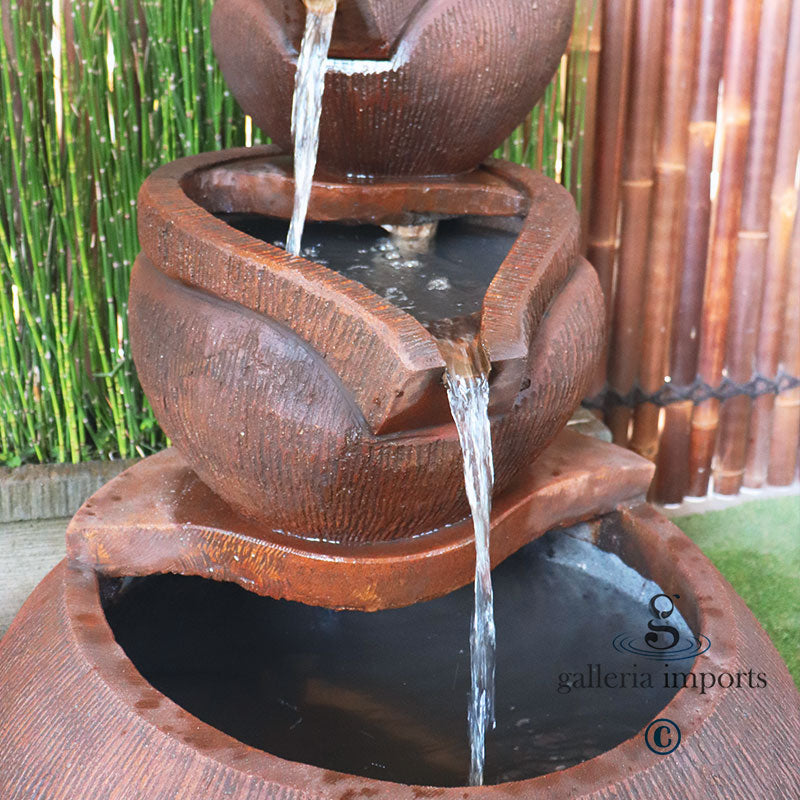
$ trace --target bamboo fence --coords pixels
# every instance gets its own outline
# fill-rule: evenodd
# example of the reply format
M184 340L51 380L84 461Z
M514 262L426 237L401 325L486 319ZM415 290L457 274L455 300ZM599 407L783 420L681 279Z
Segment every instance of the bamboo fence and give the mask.
M650 226L650 215L654 177L654 154L653 145L661 84L664 29L664 4L638 0L633 33L631 80L621 184L621 223L613 313L609 334L609 351L630 353L630 358L610 360L607 377L609 387L624 396L634 387L637 377L641 347L642 306L645 286L642 264L646 263ZM607 421L615 443L628 446L631 409L622 404L609 409Z
M727 14L727 0L703 0L700 10L696 75L692 93L687 158L687 181L683 209L684 234L682 248L676 256L675 270L678 291L671 335L670 378L677 386L689 386L696 377L699 339L697 335L702 319L702 302L711 215L711 179L715 138L718 91L722 72ZM659 445L655 490L663 502L679 502L688 492L688 470L671 468L672 464L688 464L693 401L685 398L665 407L663 428Z
M651 498L668 504L714 492L734 495L744 486L785 485L796 481L800 432L800 245L796 219L800 135L800 0L641 0L633 5L630 25L618 21L627 13L627 3L606 0L601 4L604 32L610 21L620 36L603 38L603 47L614 47L614 54L599 56L613 74L600 74L599 99L605 82L615 85L614 107L598 113L594 180L605 184L593 194L587 254L597 269L610 312L606 380L588 404L602 410L616 441L657 462ZM617 110L627 108L623 123ZM609 129L618 137L611 146ZM608 204L598 213L596 203Z
M672 504L687 496L796 481L800 414L800 235L797 213L800 130L800 0L578 0L570 45L541 102L495 153L542 171L571 189L582 214L585 253L597 270L606 299L608 349L586 404L605 416L615 440L657 462L652 498ZM128 270L137 250L135 197L139 184L156 165L190 153L256 142L263 138L238 111L217 69L207 32L211 0L73 0L73 4L1 1L0 82L0 465L146 454L165 444L129 362L126 320Z
M798 143L800 139L800 13L795 7L790 23L774 177L770 194L769 225L756 354L756 371L763 375L775 375L781 365L781 333L784 329L790 334L800 329L800 322L797 318L798 297L793 295L794 317L787 317L787 290L789 285L790 265L794 264L795 282L800 253L790 254L792 230L798 206L796 184ZM749 436L750 444L746 459L744 482L749 488L758 488L766 484L770 458L770 447L775 395L769 392L754 399ZM784 369L797 376L799 370L785 362ZM795 425L795 431L786 430L790 436L798 434Z
M662 89L659 103L654 166L654 193L646 264L641 336L642 346L639 361L639 384L644 391L650 393L658 390L663 383L668 363L668 330L671 326L676 257L683 234L683 219L680 212L685 198L685 187L690 97L695 67L695 36L698 5L696 0L675 0L667 4L664 36ZM658 442L658 408L649 402L636 407L631 441L631 448L651 459L656 457Z
M727 377L743 385L752 376L757 346L759 315L762 304L771 207L770 196L774 178L787 43L786 33L790 20L790 3L772 2L764 5L760 30L753 90L752 110L737 246L732 297L729 314L729 331L726 345ZM734 495L741 488L748 444L748 429L752 408L751 398L744 393L724 400L721 411L714 478L716 491Z
M633 27L633 0L619 0L612 2L605 1L602 6L601 45L596 104L597 112L592 185L587 231L587 257L596 269L605 296L606 328L610 329L612 321L614 266L617 250L617 238L623 146L624 122L627 104L631 42ZM594 389L599 390L605 382L606 366L604 359L595 378Z

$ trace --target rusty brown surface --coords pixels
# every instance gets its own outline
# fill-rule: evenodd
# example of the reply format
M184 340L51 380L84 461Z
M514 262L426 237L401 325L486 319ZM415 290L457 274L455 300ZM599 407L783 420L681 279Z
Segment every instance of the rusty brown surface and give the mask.
M800 704L796 688L774 647L743 602L700 551L682 532L646 505L621 509L619 522L607 519L598 532L598 543L681 597L676 605L695 630L710 638L711 648L697 657L692 671L717 674L753 670L766 674L768 684L764 688L681 689L659 715L679 722L682 744L668 757L649 752L640 733L607 752L574 767L530 780L496 786L439 788L400 785L347 775L281 759L244 745L191 716L145 682L116 643L100 606L96 578L92 570L62 563L38 586L0 644L0 796L5 800L112 800L172 800L178 796L212 800L350 800L359 796L383 800L479 800L483 798L565 798L637 800L656 798L723 800L740 797L780 800L795 796L800 760Z
M408 418L409 409L430 405L430 395L439 391L443 363L432 335L415 319L355 281L240 232L213 216L212 212L257 211L290 212L294 183L286 178L276 148L269 146L204 154L175 161L158 169L145 182L139 194L139 236L145 255L168 276L261 313L294 330L330 363L375 433L398 430L394 417ZM521 218L520 233L486 293L481 334L497 367L492 404L510 407L522 383L529 345L545 309L563 283L578 254L578 215L568 191L546 177L508 162L490 161L470 176L422 183L396 180L353 184L313 183L308 219L374 219L380 207L396 222L409 213L419 216L515 214ZM509 362L516 384L500 379L501 363Z
M334 24L331 57L379 59L376 65L354 64L363 73L353 75L329 63L322 105L318 164L340 175L437 175L467 172L492 152L537 102L557 66L571 29L574 0L506 0L488 3L483 0L391 0L344 0ZM216 0L212 17L212 39L225 79L245 112L284 150L291 150L290 119L297 53L305 15L298 2L281 0Z
M306 537L353 541L389 539L422 533L467 516L459 448L442 383L443 361L433 335L413 318L355 281L235 230L210 212L240 210L231 203L241 195L245 205L290 200L293 183L283 175L273 147L193 157L161 168L148 179L140 194L139 230L144 251L133 271L129 309L133 353L139 376L162 426L204 482L236 509L266 525ZM323 215L350 219L366 207L424 213L471 214L487 209L487 221L516 208L520 233L486 292L479 334L492 363L490 408L498 490L508 485L517 469L551 441L580 400L602 344L600 295L592 269L577 257L577 214L567 191L534 172L502 162L490 162L471 176L422 184L404 180L354 185L314 184L325 198Z
M260 315L171 281L141 257L134 268L130 297L131 335L138 374L161 425L204 482L242 513L299 536L351 541L389 539L418 534L465 517L467 513L460 448L442 385L436 385L439 403L417 411L418 419L403 432L374 436L330 365L293 332ZM598 306L592 270L583 262L554 302L534 341L527 369L529 385L519 393L510 412L491 415L497 491L504 490L524 462L534 458L560 430L583 394L600 338L594 322ZM383 378L379 371L369 376L378 385Z
M329 53L329 58L370 59L382 59L389 58L402 29L420 0L393 0L389 3L382 0L338 0ZM269 11L282 26L282 34L295 52L299 51L306 13L303 0L274 0L267 5ZM313 0L309 5L323 9L330 6L332 0Z
M235 513L205 486L175 450L168 450L137 464L95 494L75 516L67 532L69 557L104 573L117 576L173 572L236 582L255 593L329 607L368 610L401 606L439 596L469 582L474 572L474 538L470 519L426 535L396 541L346 544L303 540L265 527ZM536 461L527 463L510 488L495 500L492 516L491 542L493 566L548 529L609 512L621 502L643 497L652 476L653 464L621 448L565 430Z
M467 174L414 181L400 179L346 182L319 169L315 173L307 217L311 220L402 225L453 215L522 216L529 211L530 199L524 187L518 187L485 165ZM219 164L190 173L191 165L180 162L186 173L181 179L181 189L196 203L211 211L234 210L289 219L293 211L294 188L291 159L272 148L258 148L257 152L276 154L252 156L253 150L231 150L235 160L226 160L218 153Z

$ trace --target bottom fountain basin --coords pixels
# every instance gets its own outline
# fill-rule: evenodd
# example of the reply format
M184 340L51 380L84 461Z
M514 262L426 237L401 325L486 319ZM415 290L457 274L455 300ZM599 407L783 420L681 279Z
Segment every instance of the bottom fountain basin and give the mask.
M372 797L386 800L494 798L731 798L735 797L788 798L796 791L800 757L800 715L797 690L773 646L742 601L691 541L646 504L625 507L581 530L601 552L616 554L624 563L678 598L675 605L695 634L702 634L711 645L696 657L690 671L696 675L763 674L764 686L743 686L680 689L662 709L650 708L641 716L667 718L681 726L681 744L667 756L649 751L641 730L587 761L534 778L481 787L438 787L409 785L356 776L276 756L247 745L187 712L145 680L117 641L104 610L101 591L118 636L124 641L124 590L85 567L63 562L37 588L0 644L0 795L6 800L75 800L196 798L245 800ZM586 671L586 665L563 662L567 643L555 653L542 646L537 659L554 672L551 692L557 697L557 673ZM182 611L150 602L151 619L139 619L157 635L181 623L156 617ZM573 596L568 603L574 615L607 628L615 620L603 619L603 604L586 608ZM180 639L166 639L159 655L163 667ZM256 702L257 692L248 687L245 666L239 692ZM283 635L304 640L302 624ZM261 621L255 615L249 637L258 638ZM225 605L216 612L216 624L225 624ZM620 721L612 707L608 714L609 726ZM571 556L571 568L591 564ZM296 721L291 708L284 708L290 726ZM232 632L249 623L232 619ZM663 673L662 662L653 661L652 672ZM593 647L587 661L601 660ZM647 618L646 599L642 601L642 622ZM140 588L128 587L132 601ZM198 658L198 672L209 664ZM146 581L196 580L153 578ZM648 690L619 689L619 693Z
M186 576L161 575L100 581L105 613L116 639L142 676L164 695L201 720L247 744L280 757L344 773L403 784L457 786L467 783L470 757L465 714L470 690L470 655L468 641L474 602L471 585L434 600L382 612L335 611L261 597L230 584ZM496 729L488 733L484 783L495 784L521 780L565 769L607 751L638 732L671 700L682 684L664 665L611 645L622 630L644 652L649 599L663 591L617 558L592 544L592 528L586 523L564 530L555 530L519 550L493 572L494 614L497 630ZM686 623L674 611L669 622L679 631L682 660L671 668L691 671L696 644Z

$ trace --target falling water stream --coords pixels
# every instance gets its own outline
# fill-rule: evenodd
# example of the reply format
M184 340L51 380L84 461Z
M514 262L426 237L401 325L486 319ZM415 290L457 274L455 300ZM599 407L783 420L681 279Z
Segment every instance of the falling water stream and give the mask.
M300 255L301 241L316 163L319 141L319 126L327 58L336 8L336 0L307 0L307 10L304 34L298 58L291 118L291 130L294 143L294 162L295 188L293 212L289 230L286 250L295 255Z
M474 586L474 608L470 637L471 671L471 693L468 711L468 726L470 749L469 785L481 785L483 781L486 732L495 726L494 700L495 658L495 632L490 554L490 518L492 487L494 479L490 425L488 413L489 394L488 367L481 351L472 344L461 349L448 343L443 349L447 365L445 380L450 407L456 427L463 456L465 487L472 514L476 555Z
M473 520L476 554L474 592L475 600L470 639L471 667L471 694L468 712L468 725L471 757L469 779L471 785L483 784L486 731L495 727L494 701L495 633L489 541L491 498L494 477L488 409L489 390L486 364L481 364L481 350L473 345L450 341L442 347L448 366L446 373L447 392L463 455L465 484ZM306 0L307 11L304 35L298 59L292 110L291 127L294 144L295 189L293 211L286 244L287 251L299 256L319 144L319 126L326 65L337 0ZM433 225L431 229L393 232L393 238L408 248L417 243L420 251L426 251L435 230Z

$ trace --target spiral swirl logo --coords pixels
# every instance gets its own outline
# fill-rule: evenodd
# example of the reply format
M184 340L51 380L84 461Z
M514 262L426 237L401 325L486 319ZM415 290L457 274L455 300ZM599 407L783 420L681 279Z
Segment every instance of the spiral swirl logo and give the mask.
M679 595L669 595L661 593L652 597L649 602L649 609L653 618L648 623L648 630L643 636L639 637L624 633L618 634L612 642L614 648L619 652L629 653L637 656L666 662L692 659L708 650L710 646L710 640L702 635L681 638L677 629L668 623L668 619L675 609L673 598L679 599Z

